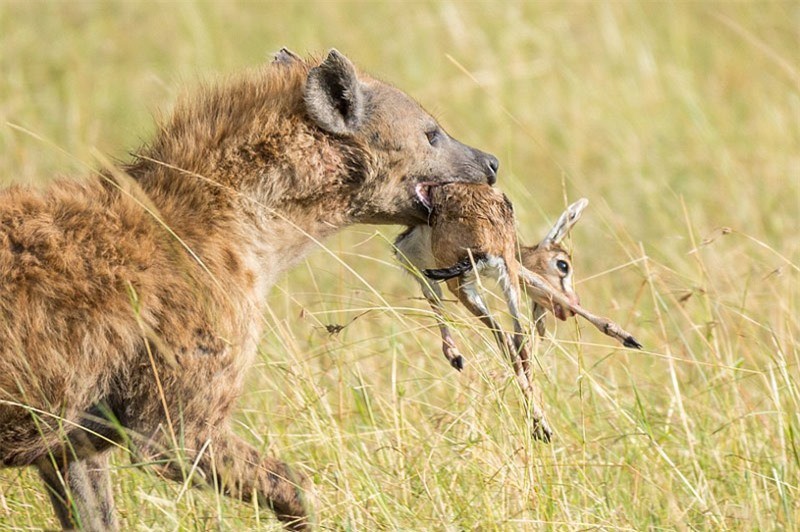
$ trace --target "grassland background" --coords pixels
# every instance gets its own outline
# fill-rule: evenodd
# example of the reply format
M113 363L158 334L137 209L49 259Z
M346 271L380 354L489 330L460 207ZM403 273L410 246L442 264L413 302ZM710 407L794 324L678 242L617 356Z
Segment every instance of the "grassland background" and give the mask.
M800 203L800 9L796 2L639 4L631 3L422 2L138 3L16 2L0 1L0 182L41 183L63 174L85 175L98 153L123 158L153 132L152 112L168 109L179 91L203 79L267 60L268 53L284 45L304 54L338 47L366 70L405 89L439 117L453 135L501 158L500 184L517 206L520 236L528 243L540 237L567 201L585 195L592 202L572 238L579 290L586 306L622 322L646 347L641 353L620 349L583 322L559 323L538 349L539 379L557 437L549 446L532 441L518 395L488 334L454 308L458 339L469 360L465 372L457 375L443 360L432 318L407 277L390 261L394 227L356 227L331 240L275 286L265 318L269 324L236 419L239 432L264 450L299 466L315 480L317 520L322 528L356 530L397 529L793 529L800 520L800 371L799 215ZM129 459L119 452L112 475L124 529L234 530L276 526L270 515L204 491L189 491L128 467ZM37 478L31 471L0 471L0 530L52 528L56 523ZM324 324L350 324L337 335L327 334Z

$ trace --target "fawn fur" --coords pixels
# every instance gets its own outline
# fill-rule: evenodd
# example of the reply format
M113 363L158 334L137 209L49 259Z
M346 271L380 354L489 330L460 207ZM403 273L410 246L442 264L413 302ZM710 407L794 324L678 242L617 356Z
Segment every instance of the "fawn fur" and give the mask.
M269 63L183 98L150 143L138 151L130 165L106 169L81 182L60 179L43 191L14 186L0 193L0 465L10 467L33 465L39 469L62 527L98 530L117 529L107 469L107 454L116 444L130 447L137 461L155 462L163 476L183 482L193 466L193 479L245 501L254 497L292 529L310 527L302 476L277 459L263 456L231 431L229 419L263 330L261 318L269 286L320 241L353 223L421 224L428 214L414 191L419 182L455 180L495 183L498 160L449 137L428 113L401 91L358 72L349 60L333 49L324 59L303 59L284 49Z

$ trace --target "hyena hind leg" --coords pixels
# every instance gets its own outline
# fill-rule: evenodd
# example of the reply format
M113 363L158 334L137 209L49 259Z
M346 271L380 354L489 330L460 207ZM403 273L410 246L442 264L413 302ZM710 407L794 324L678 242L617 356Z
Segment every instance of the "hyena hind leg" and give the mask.
M287 529L301 531L310 530L312 526L305 495L309 483L304 476L292 470L287 464L274 458L262 457L257 450L232 433L226 432L210 437L210 443L200 456L189 449L204 449L206 438L193 438L192 445L187 441L186 447L181 449L182 459L169 461L158 468L159 473L177 482L185 482L189 464L196 468L195 475L224 495L246 502L251 502L255 494L260 507L271 509ZM163 461L164 455L155 457L145 457L149 461Z
M115 531L119 528L115 513L113 495L108 467L108 451L82 459L69 461L65 464L51 456L41 459L36 465L45 484L57 517L64 530L82 530L92 532Z

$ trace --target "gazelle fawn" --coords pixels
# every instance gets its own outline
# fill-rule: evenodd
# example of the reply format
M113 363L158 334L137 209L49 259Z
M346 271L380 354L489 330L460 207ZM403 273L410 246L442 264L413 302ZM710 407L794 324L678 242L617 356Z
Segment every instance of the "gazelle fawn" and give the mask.
M492 315L477 285L480 276L494 278L500 283L514 321L515 333L509 355L522 348L522 329L519 321L518 302L517 260L513 260L516 242L508 240L505 235L514 233L514 222L512 206L501 192L490 187L485 189L461 188L450 185L437 187L424 184L417 187L417 193L423 203L431 209L430 225L413 227L401 234L396 240L397 256L401 263L423 272L430 279L445 280L451 292L493 332L502 349L509 347L508 338ZM459 371L463 369L463 359L446 325L440 320L444 354L452 366ZM416 276L426 298L437 315L443 316L441 288L424 277Z
M582 199L570 205L541 242L531 247L520 246L518 259L514 214L512 204L502 192L489 186L450 183L439 185L419 184L416 189L418 197L430 210L429 225L410 228L398 237L395 244L399 261L412 270L424 272L416 278L433 310L438 315L444 355L455 369L463 369L463 359L443 318L442 291L434 281L445 280L451 292L492 331L500 348L510 357L517 378L525 393L532 397L535 389L519 313L520 280L531 301L533 317L539 334L544 334L544 314L548 310L562 320L579 313L605 333L618 339L629 347L641 347L633 337L611 321L594 315L582 308L573 287L571 256L560 243L580 217L589 200ZM495 278L501 286L515 330L510 338L494 318L479 289L480 278ZM535 436L548 442L552 433L539 406L532 400Z
M520 246L520 261L527 271L538 274L554 288L559 291L575 306L581 302L573 287L573 271L570 254L560 243L579 219L588 203L588 199L582 198L569 206L561 215L555 224L541 242L533 246ZM575 314L569 306L565 306L553 300L547 291L538 289L529 283L522 283L526 293L531 301L532 317L539 334L543 336L545 332L545 311L550 310L559 320L565 320Z

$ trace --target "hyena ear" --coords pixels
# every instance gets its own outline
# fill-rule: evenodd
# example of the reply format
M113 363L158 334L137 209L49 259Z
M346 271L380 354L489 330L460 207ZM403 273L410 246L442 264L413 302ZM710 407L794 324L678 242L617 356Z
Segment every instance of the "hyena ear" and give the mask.
M304 96L307 111L316 124L322 129L335 134L346 135L355 133L362 124L364 113L364 95L354 66L348 59L333 48L320 65L311 69L307 78Z
M284 66L293 64L293 63L302 61L302 58L297 54L285 47L283 47L278 51L273 54L273 58L270 64L284 65Z

